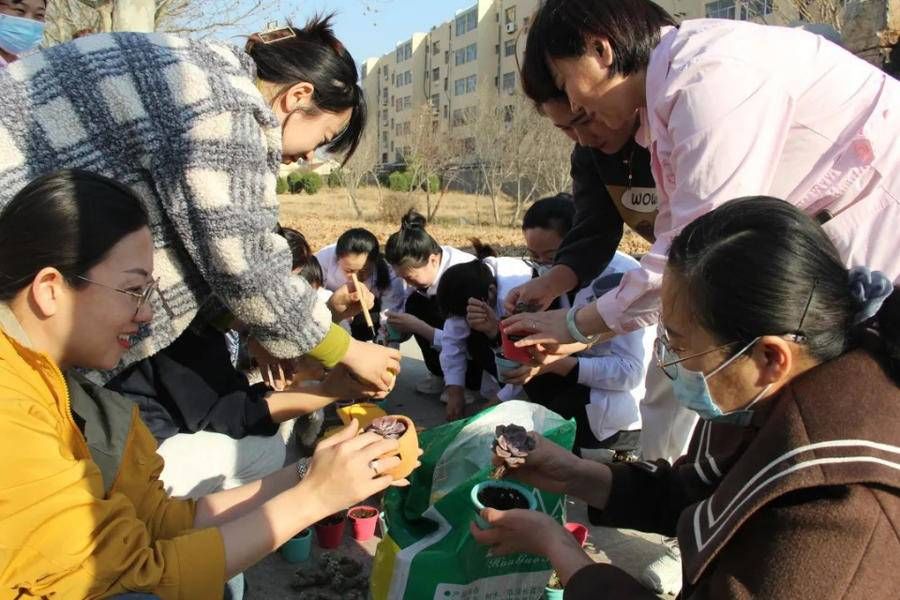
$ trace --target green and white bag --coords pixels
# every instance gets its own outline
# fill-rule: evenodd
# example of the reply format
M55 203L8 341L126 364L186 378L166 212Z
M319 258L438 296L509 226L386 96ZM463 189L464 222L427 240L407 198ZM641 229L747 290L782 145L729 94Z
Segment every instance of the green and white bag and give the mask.
M552 570L546 559L524 554L488 558L487 548L475 542L468 529L476 514L470 499L471 487L489 478L495 426L513 423L538 432L559 445L571 450L575 435L574 421L567 421L552 411L528 402L510 400L468 419L428 430L421 434L422 464L410 478L411 487L390 489L383 500L387 531L377 549L371 580L371 591L373 600L536 600L541 597ZM539 509L563 523L566 502L561 495L536 491Z

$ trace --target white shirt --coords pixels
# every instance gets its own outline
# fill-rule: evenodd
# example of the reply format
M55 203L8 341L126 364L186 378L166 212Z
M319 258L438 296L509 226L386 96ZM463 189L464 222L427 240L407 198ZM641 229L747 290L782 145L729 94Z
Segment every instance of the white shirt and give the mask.
M465 317L451 316L445 320L440 357L440 362L444 375L445 385L465 385L467 361L467 339L471 331ZM487 257L483 262L493 273L497 290L497 300L494 309L499 319L506 316L503 307L503 300L510 290L531 280L534 274L533 268L520 258L496 257Z
M655 331L653 327L646 327L614 338L575 355L579 364L578 383L590 388L590 402L586 408L588 420L594 436L600 441L620 431L636 430L641 428L640 403L646 392L645 383L647 371L652 360ZM627 272L639 268L640 264L634 258L617 251L608 267L599 275L595 282L608 275ZM576 293L573 305L580 307L596 300L592 284ZM498 395L501 400L508 400L520 394L521 386L506 385ZM560 300L565 307L569 304L567 297L563 296Z
M477 260L475 256L467 252L448 246L441 246L441 260L434 282L424 291L408 284L397 276L402 288L396 295L399 299L397 308L389 310L402 313L405 309L405 300L415 292L431 298L435 296L443 273L452 266ZM443 329L435 328L434 336L432 342L432 348L441 349L443 342Z

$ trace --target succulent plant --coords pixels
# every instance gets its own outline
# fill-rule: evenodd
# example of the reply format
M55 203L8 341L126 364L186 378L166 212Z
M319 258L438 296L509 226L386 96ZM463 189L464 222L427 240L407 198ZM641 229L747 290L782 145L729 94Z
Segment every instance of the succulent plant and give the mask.
M366 428L365 432L373 432L378 434L385 439L391 439L395 440L400 438L406 431L407 427L405 422L401 419L391 416L385 416L374 419L370 425Z
M528 435L528 431L524 428L515 424L497 426L495 430L495 438L492 449L495 455L503 459L504 463L495 469L492 477L498 479L502 477L507 468L515 468L524 463L528 453L536 448L536 441Z

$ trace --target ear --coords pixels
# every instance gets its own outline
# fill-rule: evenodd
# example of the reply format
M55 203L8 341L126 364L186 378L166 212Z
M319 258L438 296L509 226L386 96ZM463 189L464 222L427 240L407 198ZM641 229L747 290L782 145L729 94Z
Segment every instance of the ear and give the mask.
M282 96L280 100L283 110L287 113L302 108L309 108L313 106L312 98L315 90L313 84L306 82L300 82L290 87Z
M602 68L608 69L612 66L614 58L613 50L608 38L597 36L588 36L586 43L588 50L598 61Z
M792 375L794 356L789 342L783 338L776 336L763 336L757 343L753 353L756 362L760 369L760 378L759 385L763 386L772 384L779 385Z
M29 289L33 304L42 318L52 317L60 311L62 299L69 292L69 287L61 273L56 268L46 267L35 276Z

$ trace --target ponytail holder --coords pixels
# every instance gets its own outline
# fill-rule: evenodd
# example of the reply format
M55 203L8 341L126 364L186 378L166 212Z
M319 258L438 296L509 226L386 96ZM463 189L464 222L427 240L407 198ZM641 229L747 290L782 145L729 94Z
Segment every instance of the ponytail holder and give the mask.
M853 325L857 325L871 319L877 314L884 302L894 290L893 284L881 271L872 271L866 267L861 266L852 268L849 273L849 283L851 296L858 307L858 312L854 315Z

